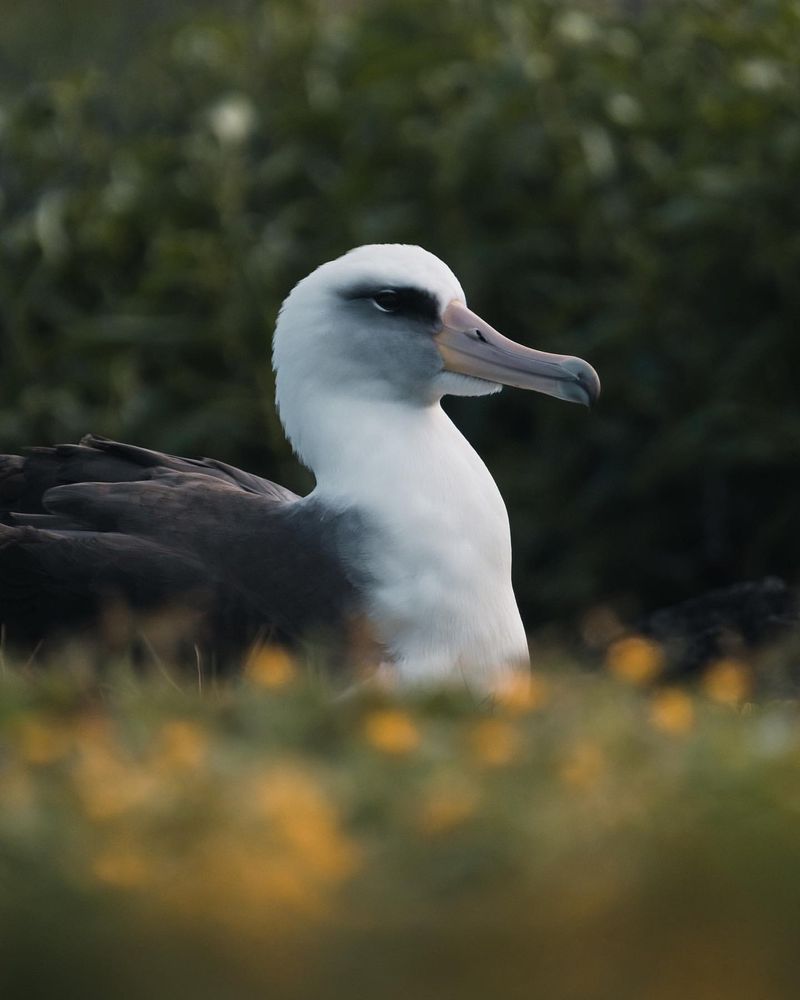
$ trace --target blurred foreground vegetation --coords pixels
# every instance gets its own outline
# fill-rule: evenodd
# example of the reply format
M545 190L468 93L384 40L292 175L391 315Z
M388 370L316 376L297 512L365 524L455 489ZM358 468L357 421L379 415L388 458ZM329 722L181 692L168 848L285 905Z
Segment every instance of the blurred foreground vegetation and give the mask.
M240 682L181 677L160 664L147 673L117 661L92 670L77 652L57 672L4 663L0 683L0 985L4 997L121 998L427 998L546 997L550 1000L794 1000L797 994L797 916L800 905L800 737L796 704L754 689L750 667L732 659L715 663L693 689L653 685L661 660L660 649L633 636L612 644L603 674L588 675L562 656L543 654L530 685L512 685L492 708L448 692L402 698L366 691L339 702L276 649L253 655ZM784 651L760 667L761 679L796 665L796 652Z
M602 599L634 611L679 600L717 584L775 572L796 580L800 540L795 524L800 424L797 398L800 231L800 65L797 56L800 9L794 0L565 5L555 0L378 0L366 4L312 0L136 6L81 0L69 5L31 3L0 25L0 442L3 450L76 438L90 430L181 453L215 455L302 489L310 483L289 455L273 410L268 338L279 304L294 282L316 264L363 242L419 242L445 258L459 274L475 308L505 333L545 349L578 353L596 364L605 395L593 414L523 393L451 405L455 416L486 458L510 504L518 592L529 624L568 617Z

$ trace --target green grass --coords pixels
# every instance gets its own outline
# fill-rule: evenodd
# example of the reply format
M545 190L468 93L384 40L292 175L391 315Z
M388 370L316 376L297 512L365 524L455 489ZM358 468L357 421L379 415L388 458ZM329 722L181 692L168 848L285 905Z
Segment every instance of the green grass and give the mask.
M495 996L621 1000L796 997L797 918L800 905L800 732L793 700L751 700L744 668L723 665L694 690L647 689L549 657L530 691L514 690L491 709L449 692L406 698L369 691L337 702L319 681L310 682L276 654L264 654L241 679L212 683L163 672L137 673L121 663L90 670L76 654L45 673L5 665L0 688L0 982L7 997L381 997L481 998ZM618 652L614 672L633 678L636 673Z

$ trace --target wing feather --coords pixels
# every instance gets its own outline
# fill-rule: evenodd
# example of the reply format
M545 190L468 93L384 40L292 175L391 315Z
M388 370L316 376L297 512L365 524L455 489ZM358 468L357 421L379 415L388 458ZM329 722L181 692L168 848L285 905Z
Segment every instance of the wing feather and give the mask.
M202 611L206 639L217 648L238 651L266 631L288 642L316 632L340 630L357 605L358 589L337 547L343 516L323 510L278 485L217 461L186 459L89 435L79 444L32 449L23 456L0 456L0 555L0 619L12 634L44 637L96 619L110 594L136 609L149 609L176 602L191 602Z

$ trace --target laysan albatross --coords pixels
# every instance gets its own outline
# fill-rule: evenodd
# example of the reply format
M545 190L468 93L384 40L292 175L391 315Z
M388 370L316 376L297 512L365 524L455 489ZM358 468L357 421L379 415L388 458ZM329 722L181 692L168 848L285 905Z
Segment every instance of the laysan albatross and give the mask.
M586 405L596 400L600 386L595 370L582 359L537 351L508 340L467 308L464 292L451 270L433 254L412 245L371 245L358 248L317 268L291 291L280 311L272 346L278 413L297 456L315 474L316 488L302 499L278 485L213 460L186 460L89 435L81 444L32 449L24 456L0 457L0 619L9 637L38 641L96 621L111 600L142 612L165 606L190 606L197 614L198 641L229 654L265 637L289 644L320 635L332 639L346 660L353 637L368 634L376 649L371 655L403 683L463 680L475 689L490 690L529 661L526 637L512 588L509 522L503 500L488 469L441 408L443 395L482 396L513 385Z

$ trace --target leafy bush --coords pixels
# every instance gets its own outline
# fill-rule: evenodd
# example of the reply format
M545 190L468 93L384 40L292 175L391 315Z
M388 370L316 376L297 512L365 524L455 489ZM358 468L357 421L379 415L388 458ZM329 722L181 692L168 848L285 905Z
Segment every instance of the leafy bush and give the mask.
M530 624L571 614L601 600L654 606L719 582L768 571L794 574L800 548L794 521L800 415L797 405L800 233L797 33L800 11L793 0L648 3L635 15L613 5L475 0L378 0L370 4L274 0L157 22L114 60L64 66L56 77L6 91L0 164L4 200L0 233L0 438L5 450L97 432L184 453L209 453L303 488L309 484L291 461L272 408L267 344L279 303L293 283L316 264L364 241L420 242L446 259L460 276L474 308L507 334L546 349L577 353L594 362L604 380L604 397L593 414L510 390L497 400L450 406L486 458L508 500L515 539L517 590Z

